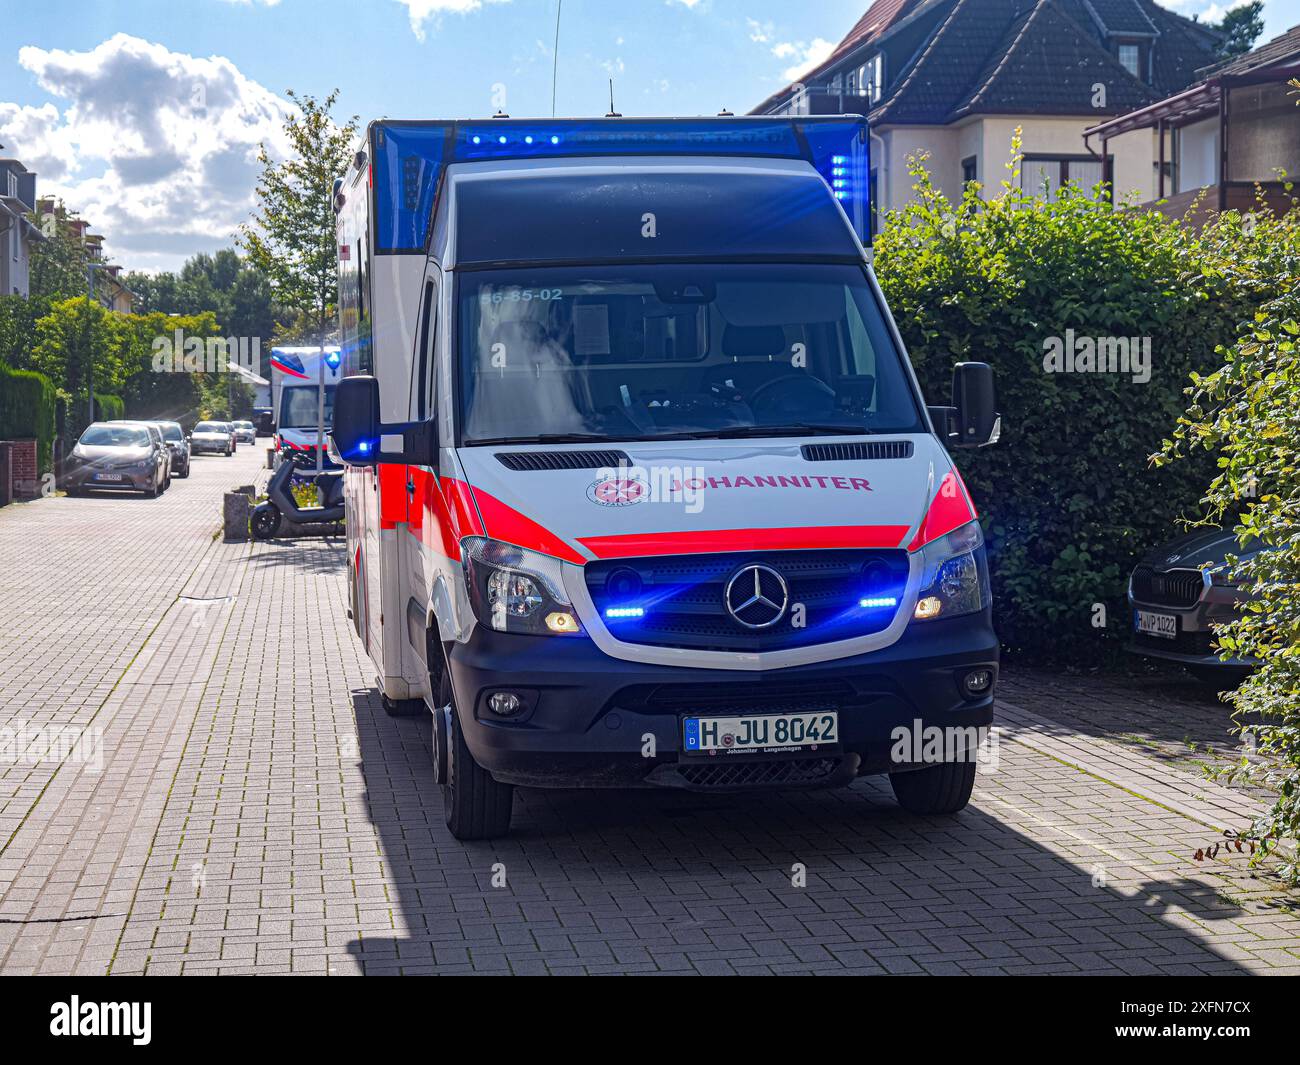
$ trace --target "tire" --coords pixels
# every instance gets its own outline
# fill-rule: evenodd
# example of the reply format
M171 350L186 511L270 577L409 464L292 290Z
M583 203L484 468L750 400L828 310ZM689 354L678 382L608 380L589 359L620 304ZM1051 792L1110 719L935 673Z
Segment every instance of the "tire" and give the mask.
M418 717L428 712L426 705L422 699L391 699L385 695L381 695L383 709L389 717L400 718Z
M446 823L454 838L464 841L500 838L508 834L512 815L513 786L496 781L489 773L475 762L463 738L454 703L451 710L448 743L448 783L442 786Z
M177 476L183 479L188 479L190 471L188 463L184 466L182 471L177 473Z
M908 812L924 815L942 815L955 813L965 808L971 796L976 773L976 763L973 759L937 764L923 769L891 774L889 779L897 801Z
M281 515L277 507L271 506L255 508L250 521L250 532L254 539L269 539L275 536L279 529L281 522Z
M224 452L224 457L231 457L232 453L232 449L226 449Z
M150 499L155 499L159 498L161 491L160 486L156 480L151 483L150 488L144 490L145 496Z

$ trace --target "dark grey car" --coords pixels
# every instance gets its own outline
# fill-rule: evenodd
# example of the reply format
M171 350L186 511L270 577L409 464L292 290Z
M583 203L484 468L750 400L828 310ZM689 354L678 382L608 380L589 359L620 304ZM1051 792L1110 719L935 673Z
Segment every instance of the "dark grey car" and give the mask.
M1132 639L1129 650L1140 655L1177 662L1204 679L1224 680L1245 672L1254 662L1241 659L1222 659L1213 645L1214 627L1232 621L1248 595L1233 582L1225 564L1227 555L1250 558L1259 548L1242 548L1235 534L1221 529L1200 529L1169 542L1146 554L1130 576L1128 599L1132 612Z
M64 472L65 488L71 496L83 494L92 489L125 489L141 491L154 499L166 488L170 473L170 455L157 428L143 422L94 422L85 429L65 463Z
M171 468L173 475L182 478L188 478L190 470L190 445L181 425L173 421L160 421L151 423L158 428L171 455Z

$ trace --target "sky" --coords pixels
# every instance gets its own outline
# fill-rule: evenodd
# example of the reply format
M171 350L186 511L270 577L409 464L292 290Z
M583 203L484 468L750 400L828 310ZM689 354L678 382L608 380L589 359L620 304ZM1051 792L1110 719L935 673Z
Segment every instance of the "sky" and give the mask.
M37 173L38 195L57 195L104 236L107 256L130 270L176 270L191 254L228 247L251 210L259 144L282 153L288 90L322 96L339 89L339 117L447 118L488 116L500 107L515 117L550 115L554 66L557 115L588 116L606 113L612 77L616 109L625 115L699 115L728 109L741 114L824 58L866 9L864 0L562 0L557 57L555 0L15 0L0 19L0 155L16 157ZM1300 22L1300 0L1265 0L1265 40ZM1233 0L1159 0L1180 13L1216 20Z

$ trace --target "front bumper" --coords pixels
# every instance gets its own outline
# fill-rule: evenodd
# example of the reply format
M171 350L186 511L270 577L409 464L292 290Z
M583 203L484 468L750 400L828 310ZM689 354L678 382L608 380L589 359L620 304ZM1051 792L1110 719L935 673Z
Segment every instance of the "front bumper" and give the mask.
M1235 669L1244 669L1254 664L1251 660L1238 658L1222 658L1215 646L1215 627L1227 624L1236 618L1242 597L1236 588L1214 586L1207 589L1193 606L1180 608L1159 604L1150 604L1129 598L1131 628L1131 638L1125 649L1131 653L1190 666ZM1137 631L1137 610L1175 616L1177 631L1172 638L1144 634Z
M191 445L191 454L200 453L223 453L231 447L230 443L217 441L194 441Z
M77 490L92 489L112 489L145 490L151 488L154 482L154 472L152 468L147 470L123 469L108 469L85 466L64 473L65 489ZM119 476L120 480L99 479L99 474L109 474Z
M987 729L993 718L993 688L979 698L964 697L959 681L974 668L998 669L998 645L988 610L981 614L909 626L897 643L881 650L827 662L767 671L709 670L635 663L607 656L588 639L504 634L477 625L468 641L451 646L449 661L461 729L474 759L502 782L541 787L629 787L672 786L696 790L718 790L720 786L812 787L842 785L858 774L893 772L915 767L890 755L898 741L895 729ZM711 757L681 754L681 721L687 714L762 714L816 709L839 710L839 749L788 755L736 754ZM525 711L505 721L487 709L488 696L503 689L524 694Z

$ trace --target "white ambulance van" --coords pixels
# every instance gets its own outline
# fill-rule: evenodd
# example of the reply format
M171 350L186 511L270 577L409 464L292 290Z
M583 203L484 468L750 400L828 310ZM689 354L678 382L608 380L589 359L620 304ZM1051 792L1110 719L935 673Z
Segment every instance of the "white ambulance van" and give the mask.
M272 394L271 400L275 431L273 445L277 450L308 452L314 459L318 446L318 440L328 433L331 424L335 391L342 373L342 356L338 346L278 346L271 349L269 360Z
M333 445L345 465L350 609L390 713L432 713L434 770L452 833L464 840L507 833L514 787L671 787L703 791L844 786L861 774L887 773L904 808L934 815L961 810L972 792L975 736L991 722L998 661L981 527L949 450L994 442L999 431L989 366L958 364L951 405L927 408L869 262L868 129L860 117L375 122L336 191L344 377L335 395Z

